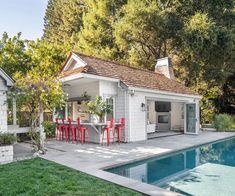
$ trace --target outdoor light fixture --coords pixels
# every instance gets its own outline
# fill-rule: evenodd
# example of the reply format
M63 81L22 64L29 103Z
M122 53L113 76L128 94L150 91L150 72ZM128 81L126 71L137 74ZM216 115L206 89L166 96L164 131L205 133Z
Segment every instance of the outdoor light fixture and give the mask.
M145 103L141 103L141 109L142 111L146 111L145 107Z
M129 93L131 96L134 96L135 92L134 90L130 90Z

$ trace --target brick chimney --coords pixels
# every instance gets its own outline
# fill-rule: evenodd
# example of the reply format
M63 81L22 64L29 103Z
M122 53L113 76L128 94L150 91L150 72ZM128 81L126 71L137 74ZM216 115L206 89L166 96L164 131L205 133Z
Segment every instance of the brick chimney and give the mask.
M168 78L171 79L175 79L173 70L170 58L169 57L165 57L165 58L158 59L155 67L155 71L156 73L160 73L164 75Z

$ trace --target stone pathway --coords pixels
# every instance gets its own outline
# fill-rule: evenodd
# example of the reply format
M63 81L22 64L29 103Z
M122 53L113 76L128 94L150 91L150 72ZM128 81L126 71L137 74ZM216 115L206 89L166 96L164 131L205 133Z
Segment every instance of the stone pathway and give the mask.
M19 160L31 158L33 156L34 152L33 152L31 147L29 143L22 143L24 142L20 143L14 144L13 148L14 152L14 160Z

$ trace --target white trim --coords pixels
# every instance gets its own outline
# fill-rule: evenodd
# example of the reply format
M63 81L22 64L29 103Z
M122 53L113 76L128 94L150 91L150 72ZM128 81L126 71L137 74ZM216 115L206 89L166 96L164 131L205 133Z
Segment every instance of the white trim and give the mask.
M198 104L196 103L188 102L190 103L185 103L184 106L184 134L194 135L198 135L199 131L198 122L199 122L198 115ZM195 132L188 132L187 129L187 105L189 105L190 104L195 104Z
M165 97L158 97L160 96L156 97L147 97L146 96L147 100L154 101L161 101L166 102L166 101L170 102L183 103L189 102L193 99L192 98L182 97L167 97L165 94Z
M83 63L81 64L83 65L78 67L83 67L87 65L88 64L79 57L79 56L72 52L72 54L68 60L62 71L62 72L67 70L68 69L70 65L72 60L74 60L78 63L79 62Z
M202 96L196 95L183 94L179 93L168 92L166 91L154 90L146 88L131 87L131 86L127 89L131 90L143 92L153 93L157 94L166 95L174 96L183 97L191 98L200 99L202 98Z
M66 82L77 79L83 78L94 79L106 81L115 82L121 82L119 81L121 80L117 79L106 77L94 75L90 74L80 73L78 74L69 76L59 79L63 82Z
M58 79L62 82L66 82L74 80L83 78L83 74L78 74L74 75L68 76Z
M99 76L90 74L86 74L84 73L82 74L84 78L88 78L101 80L113 82L120 82L120 79L111 78L107 77Z
M108 98L109 99L112 98L113 102L113 114L112 115L115 120L116 120L116 109L115 105L116 103L116 99L115 95L110 95L112 94L107 95L109 94L105 94L101 97L104 99L102 100L106 102ZM104 119L105 117L105 122L107 122L107 113L105 113Z
M0 74L5 81L6 81L6 85L9 86L13 86L14 84L14 82L12 78L1 68L0 69Z

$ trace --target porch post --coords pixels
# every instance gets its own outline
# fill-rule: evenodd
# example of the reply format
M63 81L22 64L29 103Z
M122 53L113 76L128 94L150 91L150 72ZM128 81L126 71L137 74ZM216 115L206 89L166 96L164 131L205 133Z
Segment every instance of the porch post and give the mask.
M65 106L65 119L68 119L68 103L66 101Z
M12 101L13 107L13 125L17 125L16 118L16 101L14 97Z

